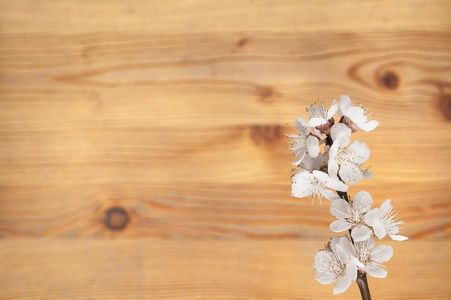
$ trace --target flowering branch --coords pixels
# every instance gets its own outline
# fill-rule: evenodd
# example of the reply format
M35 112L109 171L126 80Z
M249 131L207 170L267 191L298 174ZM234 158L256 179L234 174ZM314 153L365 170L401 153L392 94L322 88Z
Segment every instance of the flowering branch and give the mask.
M293 164L301 169L292 178L292 196L299 198L307 197L321 205L323 199L331 200L330 213L338 219L329 225L332 232L349 232L349 236L334 237L315 257L314 267L316 274L315 278L322 284L335 284L333 293L338 294L347 290L353 280L357 282L363 299L371 299L367 278L367 274L380 278L384 278L388 275L382 264L392 258L393 248L387 245L376 246L373 236L381 239L388 235L394 240L400 241L407 240L406 236L399 235L399 225L404 222L397 217L389 198L378 208L371 209L373 202L371 195L365 191L358 191L352 200L347 193L349 183L354 184L363 179L372 178L372 174L361 166L370 158L370 150L365 143L357 140L351 143L351 134L359 130L367 132L374 130L380 123L367 118L372 114L360 106L354 106L349 96L340 96L339 103L334 99L330 108L326 109L323 104L315 104L308 107L309 122L298 116L295 124L298 134L286 134L290 139L290 149L294 152L295 158ZM340 117L339 122L335 124L334 116L337 112Z
M371 300L371 297L368 283L366 273L358 269L356 283L357 283L361 294L362 300ZM349 198L347 192L337 192L338 195L349 203ZM355 243L352 237L351 233L352 233L351 229L349 229L349 236L352 244L355 245Z

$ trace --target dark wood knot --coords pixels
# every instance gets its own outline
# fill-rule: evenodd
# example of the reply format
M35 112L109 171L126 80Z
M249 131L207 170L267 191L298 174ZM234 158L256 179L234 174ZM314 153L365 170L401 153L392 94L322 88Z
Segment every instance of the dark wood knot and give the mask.
M246 45L249 41L249 39L245 37L244 37L240 39L239 39L237 43L238 48L239 47L242 47Z
M394 90L398 88L400 80L398 75L395 73L391 71L385 71L380 78L380 81L383 87L388 88L386 89Z
M447 121L451 121L451 94L443 94L440 96L439 103L439 108L443 114Z
M273 87L269 86L259 86L257 90L257 94L259 99L263 102L269 103L274 102L279 95L278 93Z
M124 208L116 206L108 209L105 214L104 218L104 222L108 229L114 231L119 231L124 229L127 225L129 221L129 217L127 212Z
M250 133L250 137L256 144L261 145L272 145L277 143L280 139L283 134L282 135L282 130L280 126L276 125L273 126L269 125L256 125L251 127Z

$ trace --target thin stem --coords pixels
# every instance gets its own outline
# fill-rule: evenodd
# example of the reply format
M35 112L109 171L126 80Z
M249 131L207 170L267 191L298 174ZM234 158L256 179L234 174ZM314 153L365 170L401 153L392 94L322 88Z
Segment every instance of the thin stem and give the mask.
M349 198L347 194L347 192L345 192L337 191L337 193L341 198L345 200L349 203Z
M326 145L331 146L332 146L333 142L333 141L330 134L326 134L326 138L325 141Z
M366 272L360 272L359 270L358 275L356 281L359 287L362 298L362 300L371 300L371 296L369 288L367 279Z
M360 292L362 297L362 300L371 300L371 297L368 283L367 279L366 272L364 272L358 271L358 273L356 281L359 287ZM337 194L343 199L349 203L349 197L347 193L348 192L345 192L337 191ZM327 145L331 146L333 142L331 137L330 134L327 134L326 141L326 145ZM349 234L352 244L355 244L351 234L351 229L349 229ZM340 181L344 182L342 181L340 177L339 176Z
M333 142L333 141L330 134L327 134L326 137L325 142L327 143L325 144L331 146Z

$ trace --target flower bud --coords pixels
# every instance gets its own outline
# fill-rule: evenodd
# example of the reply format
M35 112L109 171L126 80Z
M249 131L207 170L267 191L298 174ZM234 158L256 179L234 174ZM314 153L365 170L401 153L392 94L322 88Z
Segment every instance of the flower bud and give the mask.
M315 128L319 130L321 134L329 134L330 132L331 127L334 125L335 121L333 117L326 121L328 122L322 125L316 126Z

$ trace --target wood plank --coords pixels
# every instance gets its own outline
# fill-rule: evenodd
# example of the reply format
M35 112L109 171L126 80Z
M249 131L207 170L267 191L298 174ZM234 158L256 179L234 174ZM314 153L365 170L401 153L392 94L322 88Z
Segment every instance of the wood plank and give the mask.
M45 236L78 237L84 236L97 237L153 237L168 238L263 239L316 238L326 239L332 236L328 226L334 219L329 213L329 202L325 201L322 208L303 199L290 198L290 189L288 185L237 184L233 185L147 185L123 184L119 185L96 186L90 185L21 187L19 191L14 187L1 189L2 205L0 209L0 235L4 237L40 237ZM377 207L389 197L393 200L400 215L406 222L403 227L403 232L412 239L442 240L451 238L451 205L449 201L449 182L432 185L428 183L391 183L380 186L367 182L351 188L351 195L360 190L370 191ZM123 231L111 231L105 224L105 215L109 208L117 206L122 207L126 212L130 221Z
M317 1L311 0L299 2L289 0L244 2L237 0L218 3L206 0L172 1L165 0L145 2L137 0L127 1L127 5L120 1L94 1L81 4L71 1L54 1L36 0L31 3L10 0L1 2L0 8L3 12L0 25L5 33L39 32L67 32L71 33L109 31L146 31L154 33L167 32L194 32L205 31L222 32L231 30L304 31L340 30L359 31L393 29L450 30L451 22L449 18L450 2L446 0L423 1L419 0L379 1L366 1L356 6L354 1L350 0L337 2L333 1Z
M199 182L214 183L236 183L289 184L291 154L286 148L286 138L283 133L294 132L290 127L267 126L238 126L219 128L176 129L126 128L73 129L57 127L53 130L37 132L30 130L25 131L5 130L0 141L0 178L3 184L11 186L66 184L94 184L129 182L149 184L195 183ZM355 138L365 141L372 151L371 158L367 164L376 177L371 181L381 184L390 181L436 182L442 180L449 180L451 175L446 171L450 168L451 141L443 137L450 135L451 129L448 125L439 128L426 124L421 127L391 127L387 124L369 134L359 134Z
M60 114L46 116L47 121L81 121L88 118L96 123L115 116L127 120L127 116L133 116L137 125L143 125L143 121L159 126L221 124L276 123L291 121L293 112L315 99L327 100L347 92L370 107L377 115L380 110L386 112L381 119L399 123L407 120L394 118L398 112L404 110L423 120L442 123L449 114L448 110L442 111L441 101L447 103L450 93L447 79L450 75L450 38L448 33L415 31L368 33L326 33L319 35L307 32L275 34L271 33L235 32L225 34L159 35L116 34L54 35L43 37L37 34L17 35L12 38L4 37L0 47L2 59L2 98L20 105L26 100L44 109L51 103ZM29 111L23 111L23 117L30 118ZM45 116L32 116L38 120ZM64 104L65 114L60 112ZM62 100L69 97L74 101Z
M313 262L316 251L322 247L323 241L290 240L286 241L238 241L234 240L220 241L202 240L189 242L185 240L163 241L157 239L137 240L117 240L7 239L0 243L1 266L0 271L0 295L1 299L32 298L73 298L120 299L127 298L180 299L322 299L334 297L334 299L359 299L358 287L354 282L345 294L332 296L332 286L319 284L314 278ZM451 274L451 242L442 242L409 241L388 243L395 248L394 256L388 263L388 279L368 278L373 299L445 299L451 292L449 281Z
M372 109L381 123L377 131L359 137L367 142L372 150L372 168L380 185L387 180L437 181L449 179L450 140L442 137L450 135L449 112L447 108L451 93L448 88L450 39L447 33L403 32L387 32L367 34L329 33L320 36L306 32L294 34L249 33L144 36L133 34L58 35L54 38L31 35L6 38L7 43L0 44L4 53L0 111L0 129L4 138L0 143L1 181L8 185L85 183L88 179L93 184L116 183L125 180L150 184L169 184L175 180L179 182L238 183L243 182L285 184L289 165L283 133L291 130L285 126L315 98L328 99L350 91ZM381 80L394 73L396 86ZM248 37L245 44L238 47L244 36ZM277 50L282 56L273 56ZM205 59L208 54L214 59Z

